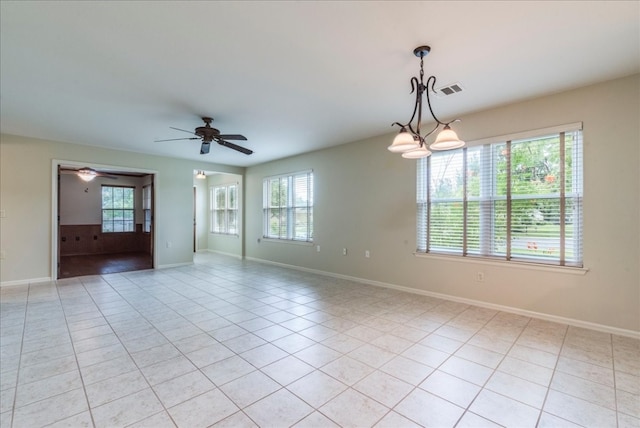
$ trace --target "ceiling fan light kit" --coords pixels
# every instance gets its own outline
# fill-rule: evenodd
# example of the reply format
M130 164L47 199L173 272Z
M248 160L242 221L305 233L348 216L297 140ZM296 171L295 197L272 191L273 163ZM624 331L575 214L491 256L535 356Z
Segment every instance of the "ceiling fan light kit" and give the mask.
M407 123L394 122L392 126L396 125L400 127L400 131L394 139L388 150L394 153L401 153L403 158L416 159L431 155L431 150L453 150L464 146L465 142L460 139L450 126L451 123L459 121L459 118L445 123L436 117L431 106L430 97L430 92L434 90L436 78L432 74L424 85L424 78L423 59L432 49L427 45L414 48L414 55L420 58L420 77L412 77L410 81L412 89L411 93L416 93L413 114ZM422 136L420 128L422 120L423 98L425 94L429 112L437 125L429 132ZM444 126L433 143L427 144L426 139L441 127Z
M59 170L60 173L65 174L72 174L76 175L85 182L89 182L97 177L101 177L111 179L118 179L118 177L114 175L104 172L100 172L88 167L85 167L77 169L68 167L61 167Z
M193 132L173 127L169 128L194 135L194 137L178 138L174 139L156 140L156 142L161 142L181 140L195 140L200 139L202 142L200 152L200 154L209 154L211 142L215 142L222 146L227 147L250 156L253 152L252 150L242 147L228 141L226 140L237 140L246 141L247 138L239 134L221 134L218 129L211 127L211 123L213 122L213 118L207 117L201 117L205 124L204 126L197 127Z
M77 171L77 176L82 180L86 182L90 182L91 181L97 176L97 172L94 170L90 168L83 168Z

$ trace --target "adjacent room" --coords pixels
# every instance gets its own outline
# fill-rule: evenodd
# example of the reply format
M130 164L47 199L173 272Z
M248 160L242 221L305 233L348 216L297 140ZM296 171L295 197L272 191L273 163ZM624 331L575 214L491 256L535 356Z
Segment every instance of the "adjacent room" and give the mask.
M640 427L640 1L316 2L94 2L2 0L0 10L0 427Z

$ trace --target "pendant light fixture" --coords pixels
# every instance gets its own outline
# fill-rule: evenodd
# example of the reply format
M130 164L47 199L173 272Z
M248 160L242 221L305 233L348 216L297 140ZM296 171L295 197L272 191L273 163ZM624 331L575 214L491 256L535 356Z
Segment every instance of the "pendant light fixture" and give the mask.
M204 171L200 170L198 172L197 170L196 178L199 179L206 179L206 175Z
M76 173L78 177L82 180L86 182L90 182L91 181L98 175L96 171L90 168L86 168L79 169Z
M414 48L414 55L420 58L420 71L419 80L416 76L411 78L412 93L416 92L416 96L413 113L409 121L404 124L395 121L392 125L397 125L401 128L399 133L394 139L388 150L395 153L402 153L403 158L415 159L429 156L432 150L447 150L456 149L464 146L465 142L459 139L456 133L451 129L450 124L460 120L458 119L448 122L442 122L434 114L430 101L430 91L434 91L436 77L432 75L427 79L426 86L423 81L424 72L423 67L423 59L432 49L427 45ZM423 97L425 93L429 111L436 125L432 130L424 135L421 134L420 129L422 118ZM426 139L441 127L443 127L433 143L428 146Z

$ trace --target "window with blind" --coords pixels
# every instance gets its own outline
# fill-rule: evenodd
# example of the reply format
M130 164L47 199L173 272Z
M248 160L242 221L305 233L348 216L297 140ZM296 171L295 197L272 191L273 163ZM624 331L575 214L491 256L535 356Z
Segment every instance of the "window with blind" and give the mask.
M518 134L508 138L497 138L469 144L466 148L438 153L418 161L417 194L417 252L484 257L565 266L582 267L582 142L581 123L551 129Z
M263 237L267 238L308 242L313 242L313 171L306 171L292 174L264 178L263 184Z
M102 233L121 232L134 232L134 195L135 187L113 186L102 186L101 192L102 202Z
M143 228L143 232L147 233L151 233L151 223L152 225L151 216L151 204L152 200L151 191L151 184L143 186L142 191L142 198L143 196L142 204L144 219Z
M210 233L234 235L238 235L238 184L229 184L211 187L211 217L210 222L211 228Z

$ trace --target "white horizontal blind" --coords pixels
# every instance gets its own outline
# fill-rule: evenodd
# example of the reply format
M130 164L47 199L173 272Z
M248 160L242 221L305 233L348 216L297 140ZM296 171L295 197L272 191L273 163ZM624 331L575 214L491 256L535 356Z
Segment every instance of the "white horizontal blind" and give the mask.
M238 204L237 200L238 194L238 188L237 184L228 184L211 187L211 217L210 222L211 228L210 233L238 235L238 230L237 218Z
M313 171L307 171L292 174L265 178L263 182L263 237L267 238L311 242L313 241Z
M152 200L151 189L151 184L143 186L142 191L143 198L142 203L143 213L144 215L143 232L151 232L151 204Z
M573 129L539 136L467 147L459 150L435 153L431 157L419 160L417 187L417 230L418 252L424 252L489 257L557 265L582 266L582 131Z

